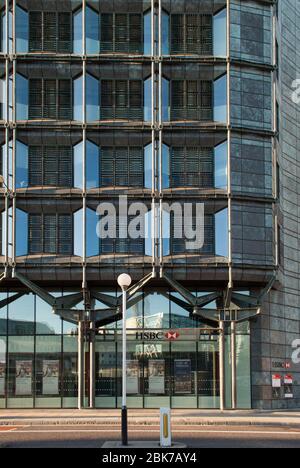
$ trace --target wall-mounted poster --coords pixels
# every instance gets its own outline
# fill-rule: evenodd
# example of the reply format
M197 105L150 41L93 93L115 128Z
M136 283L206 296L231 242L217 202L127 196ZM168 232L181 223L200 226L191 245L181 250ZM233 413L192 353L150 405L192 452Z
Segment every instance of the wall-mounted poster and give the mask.
M130 394L138 394L139 392L139 361L135 360L131 360L127 361L127 393Z
M5 370L6 368L5 361L0 361L0 396L4 396L5 394Z
M59 361L57 360L44 360L43 363L43 395L58 395L59 393Z
M25 360L21 361L16 361L16 395L19 396L27 396L32 394L32 361L30 360Z
M174 361L174 390L175 394L192 394L191 368L191 359L178 359Z
M165 360L150 360L148 361L149 383L149 394L164 394L165 392Z

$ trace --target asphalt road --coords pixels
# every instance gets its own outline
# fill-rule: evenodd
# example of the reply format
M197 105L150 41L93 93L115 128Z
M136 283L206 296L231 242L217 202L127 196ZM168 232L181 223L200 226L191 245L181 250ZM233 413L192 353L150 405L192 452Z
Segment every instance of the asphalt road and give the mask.
M173 441L184 443L190 448L300 448L300 429L277 427L260 427L249 426L245 427L233 426L187 426L173 426ZM109 440L120 440L120 431L117 426L98 425L88 426L83 425L71 426L36 426L0 427L0 448L101 448L103 443ZM159 440L159 426L129 426L129 440Z

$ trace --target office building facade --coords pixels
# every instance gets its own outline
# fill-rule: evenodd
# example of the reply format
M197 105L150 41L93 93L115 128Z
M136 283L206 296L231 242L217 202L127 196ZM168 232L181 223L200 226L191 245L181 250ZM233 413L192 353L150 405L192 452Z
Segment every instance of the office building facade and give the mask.
M299 60L295 45L299 34L299 7L296 1L188 0L46 0L1 0L1 173L3 177L1 204L2 263L0 313L0 408L115 408L120 406L122 309L116 278L123 272L131 274L133 285L128 292L127 330L128 338L128 406L138 408L283 408L299 406L298 363L291 357L299 338L298 217L298 146L299 112L292 98L292 82L297 79ZM141 224L151 235L129 235L130 227L141 230Z

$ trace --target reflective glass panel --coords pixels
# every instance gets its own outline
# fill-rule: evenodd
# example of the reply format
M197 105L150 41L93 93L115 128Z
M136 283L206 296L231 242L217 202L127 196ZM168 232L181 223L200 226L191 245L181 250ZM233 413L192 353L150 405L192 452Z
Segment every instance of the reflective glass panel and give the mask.
M86 77L86 118L88 122L97 121L99 120L100 113L99 100L99 81L91 75L87 74Z
M170 53L170 42L169 23L169 15L165 12L163 10L162 15L162 54L165 55L169 55Z
M21 143L21 142L17 141L16 144L16 188L24 188L28 186L28 146Z
M214 167L215 173L215 188L227 189L227 181L228 169L227 171L228 155L227 153L228 149L227 142L226 142L219 145L214 148L214 155L215 163Z
M81 75L80 77L74 80L73 83L73 89L74 93L73 100L73 119L78 121L82 121L83 119L83 106L82 102L83 94L83 79Z
M169 321L169 300L166 293L165 297L162 292L157 293L155 292L150 292L148 295L146 290L145 292L144 307L144 328L146 329L167 328L168 330L170 324Z
M16 119L19 120L27 120L28 118L28 80L20 74L16 74Z
M24 53L28 52L28 39L29 33L28 16L28 12L27 12L18 6L16 6L16 51L19 53Z
M152 143L144 148L144 182L145 188L152 189Z
M73 15L73 50L74 54L82 54L83 47L82 46L82 35L83 37L82 28L82 9L78 9Z
M78 143L73 149L74 165L73 172L74 170L74 187L79 188L83 188L83 142Z
M215 214L215 229L216 249L215 253L219 256L228 257L228 209L225 209Z
M214 55L217 56L225 57L227 54L227 12L226 8L214 15L213 24L213 37L214 51Z
M86 213L86 254L88 257L93 256L99 255L100 248L99 239L97 235L97 225L99 218L94 210L87 208Z
M8 305L8 333L11 335L33 335L35 331L35 296L31 293L26 295Z
M151 55L151 35L152 37L151 28L151 13L149 10L144 16L144 55Z
M147 122L151 122L152 120L152 78L150 78L144 81L144 121Z
M227 122L227 77L226 75L214 81L214 121L223 122Z
M87 140L86 145L86 185L87 189L99 187L99 147L93 143Z
M87 6L86 11L86 50L87 54L99 54L99 17L98 13Z
M59 316L53 313L53 308L37 296L36 299L36 333L39 334L48 335L61 334L62 330L62 322ZM51 295L55 295L54 293L51 292ZM62 294L55 294L58 296Z
M18 209L16 209L16 256L20 256L27 255L28 253L28 213Z

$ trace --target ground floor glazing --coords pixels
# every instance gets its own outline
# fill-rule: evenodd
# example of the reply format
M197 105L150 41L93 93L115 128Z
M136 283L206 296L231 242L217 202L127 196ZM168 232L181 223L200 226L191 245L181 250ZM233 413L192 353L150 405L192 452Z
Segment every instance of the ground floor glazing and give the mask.
M167 298L164 291L141 292L141 301L128 311L127 374L128 408L158 408L164 406L175 408L220 408L220 331L192 319L187 312ZM78 330L76 325L64 321L52 313L51 307L33 294L26 294L1 309L0 324L0 408L77 408L78 401ZM94 392L94 404L96 408L116 408L121 406L122 374L121 368L122 350L121 322L117 322L97 331L92 349L86 334L83 363L84 405L89 407L90 383L92 377ZM236 332L237 408L251 408L250 329L249 323L238 324ZM226 407L231 408L231 336L229 325L225 331L225 385ZM2 300L16 293L2 293ZM93 360L94 370L91 375L91 356Z

